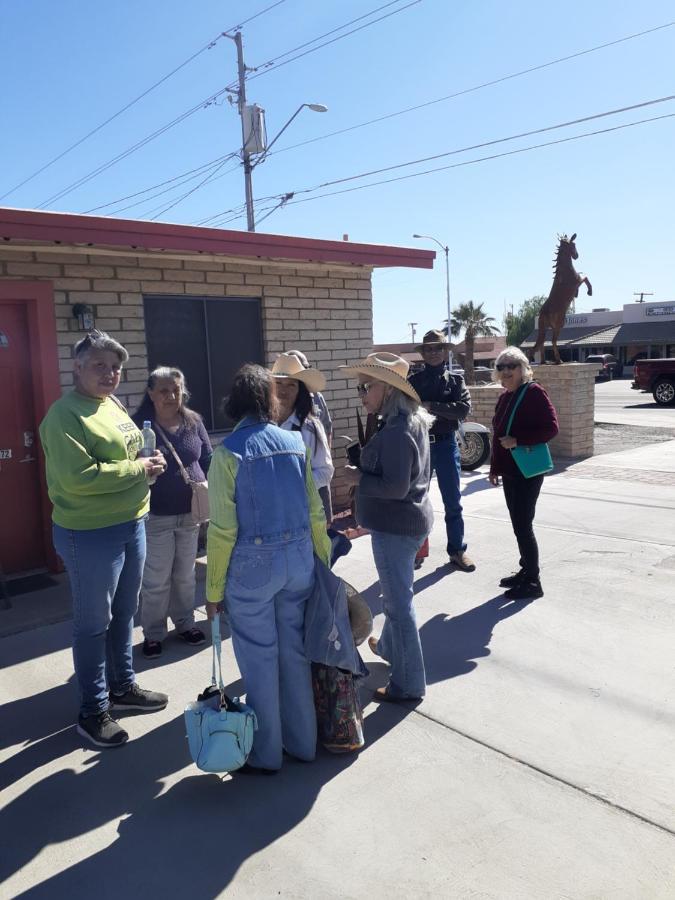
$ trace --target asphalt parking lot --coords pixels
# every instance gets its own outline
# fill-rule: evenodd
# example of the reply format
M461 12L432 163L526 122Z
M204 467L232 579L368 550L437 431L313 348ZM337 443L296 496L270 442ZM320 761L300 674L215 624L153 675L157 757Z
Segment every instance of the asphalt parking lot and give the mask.
M632 426L643 428L668 428L675 429L675 406L664 407L656 404L651 394L631 389L632 379L618 379L611 381L596 382L595 399L595 419L597 423Z

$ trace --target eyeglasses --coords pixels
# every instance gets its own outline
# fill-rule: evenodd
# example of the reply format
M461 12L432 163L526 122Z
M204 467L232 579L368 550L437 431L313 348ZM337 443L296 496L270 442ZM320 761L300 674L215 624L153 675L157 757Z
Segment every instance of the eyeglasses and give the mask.
M357 392L362 398L366 395L376 382L366 383L357 385Z
M501 371L507 370L512 371L520 367L520 363L502 363L504 364L499 364L495 367L498 372L503 372Z

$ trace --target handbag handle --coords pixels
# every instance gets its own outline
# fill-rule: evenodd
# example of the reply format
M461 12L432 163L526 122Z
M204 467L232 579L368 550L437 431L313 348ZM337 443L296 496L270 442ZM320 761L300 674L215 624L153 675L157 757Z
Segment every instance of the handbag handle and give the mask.
M154 422L155 427L171 452L178 466L184 481L187 486L190 486L191 480L187 472L174 447L161 427L157 422Z
M509 435L511 427L515 413L525 394L529 386L530 382L526 382L523 386L513 406L505 432L505 436Z
M224 692L225 688L222 673L222 640L220 630L220 617L218 613L211 621L212 651L212 685L218 687L221 693L221 697L224 696ZM216 679L216 668L218 672L218 682Z

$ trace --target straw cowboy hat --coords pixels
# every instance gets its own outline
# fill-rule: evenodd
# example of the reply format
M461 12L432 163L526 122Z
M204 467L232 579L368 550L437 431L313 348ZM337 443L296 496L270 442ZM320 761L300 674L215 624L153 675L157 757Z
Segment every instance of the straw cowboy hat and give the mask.
M442 349L450 349L446 335L441 330L430 330L424 335L422 344L416 346L415 350L420 353L425 349L431 346L437 346L441 345Z
M420 397L412 386L407 381L409 366L408 362L404 359L391 353L382 351L369 354L364 361L352 366L340 366L347 376L362 376L374 379L396 388L417 402L421 403Z
M294 354L288 353L282 353L277 358L272 368L272 375L276 378L290 378L304 383L308 390L312 393L320 392L326 387L326 380L323 374L316 369L312 368L304 368L301 362Z

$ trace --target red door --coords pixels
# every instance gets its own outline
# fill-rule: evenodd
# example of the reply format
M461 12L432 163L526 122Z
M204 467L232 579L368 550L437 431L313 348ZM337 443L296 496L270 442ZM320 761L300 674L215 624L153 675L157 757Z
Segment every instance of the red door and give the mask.
M27 310L25 305L20 303L0 303L0 564L5 575L45 566L45 557L39 465L37 447L37 424L35 420L35 411Z

